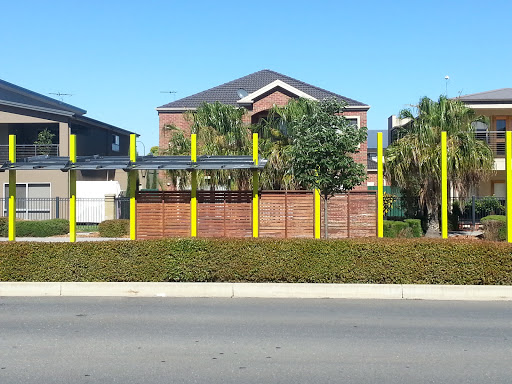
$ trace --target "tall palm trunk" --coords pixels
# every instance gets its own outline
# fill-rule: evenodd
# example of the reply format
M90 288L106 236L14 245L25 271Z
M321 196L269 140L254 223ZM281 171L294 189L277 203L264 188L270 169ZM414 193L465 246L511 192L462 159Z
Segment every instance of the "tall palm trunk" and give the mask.
M439 220L438 215L438 209L437 207L428 210L428 226L427 231L424 237L437 238L441 237L440 230Z

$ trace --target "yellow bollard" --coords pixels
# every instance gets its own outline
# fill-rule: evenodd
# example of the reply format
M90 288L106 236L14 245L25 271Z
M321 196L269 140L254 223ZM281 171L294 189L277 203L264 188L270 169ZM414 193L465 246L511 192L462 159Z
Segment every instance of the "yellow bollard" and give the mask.
M441 153L442 157L441 162L442 195L441 200L441 206L442 236L443 240L448 238L448 212L447 173L447 136L444 130L441 134Z
M314 227L315 239L320 239L321 235L321 221L320 194L320 190L315 188L314 191Z
M197 237L197 171L193 169L191 176L191 208L190 206L191 211L190 215L191 221L191 237ZM197 138L196 134L191 134L191 161L195 164L197 161Z
M507 242L512 243L512 131L506 131L506 212L507 234Z
M69 197L70 195L69 204L69 211L70 215L69 220L69 226L70 242L76 242L76 170L69 170ZM70 154L69 158L71 163L76 163L76 135L72 134L69 141L70 143Z
M8 220L8 241L15 241L16 233L16 170L12 169L13 170L9 170L9 190L8 213L9 211ZM12 164L16 162L16 135L9 135L9 160Z
M129 179L130 185L129 184L130 190L130 239L135 241L136 237L136 202L137 174L137 170L133 171L130 171ZM136 162L136 135L131 133L130 138L130 162Z
M383 226L384 214L383 193L383 189L384 185L383 180L383 153L382 132L377 132L377 153L378 173L377 171L378 179L377 207L377 234L379 238L383 238Z
M258 200L259 178L259 174L258 170L253 170L253 201L252 208L253 216L252 220L253 226L253 237L256 238L259 236L259 205ZM255 166L258 166L258 160L259 156L258 151L258 133L253 133L253 161Z

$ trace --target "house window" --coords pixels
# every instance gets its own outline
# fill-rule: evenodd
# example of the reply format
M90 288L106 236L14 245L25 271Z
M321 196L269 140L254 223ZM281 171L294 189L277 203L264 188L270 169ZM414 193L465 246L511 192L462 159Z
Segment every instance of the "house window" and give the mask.
M28 220L42 220L51 218L52 203L51 194L51 188L50 183L16 183L16 217ZM5 183L4 186L4 198L3 211L5 217L8 213L9 185Z
M120 152L119 151L119 146L120 148L119 141L119 136L113 134L112 137L112 151Z
M345 117L349 124L356 126L358 129L359 127L359 117L355 116L357 117Z
M506 131L506 120L504 119L497 119L496 122L496 131L500 131L501 132Z

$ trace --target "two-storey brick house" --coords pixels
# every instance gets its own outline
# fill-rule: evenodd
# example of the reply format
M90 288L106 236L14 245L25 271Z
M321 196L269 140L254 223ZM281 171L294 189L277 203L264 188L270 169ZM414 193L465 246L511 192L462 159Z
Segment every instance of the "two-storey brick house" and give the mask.
M226 104L244 108L248 111L244 116L244 120L247 124L256 123L263 117L267 116L269 110L275 105L283 106L287 104L290 99L302 97L314 100L318 100L335 97L347 104L343 115L354 122L359 127L367 127L367 112L371 106L306 83L270 70L265 69L201 92L158 107L157 111L159 116L159 148L164 151L168 146L169 139L171 133L164 127L171 125L183 130L186 136L190 136L190 123L185 118L185 112L193 111L204 102L212 103L217 101ZM362 143L358 154L355 155L356 161L365 164L367 160L366 143ZM366 190L366 182L358 188Z

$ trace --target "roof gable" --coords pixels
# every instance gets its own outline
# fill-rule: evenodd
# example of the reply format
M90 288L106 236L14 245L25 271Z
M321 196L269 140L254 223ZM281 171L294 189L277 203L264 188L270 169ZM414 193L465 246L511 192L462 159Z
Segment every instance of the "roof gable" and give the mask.
M300 93L305 94L317 100L333 97L345 102L349 108L357 108L368 109L369 106L360 102L323 89L279 73L265 69L226 83L158 107L157 110L179 110L194 109L204 102L212 103L217 101L229 105L240 105L239 101L241 98L238 93L239 90L247 91L248 97L262 89L279 80L281 85L283 83L292 90L294 94Z
M280 80L276 80L271 83L242 98L237 101L237 103L242 104L249 104L255 102L253 101L266 93L271 91L277 88L281 88L299 97L306 98L312 100L317 100L317 99L302 91Z

